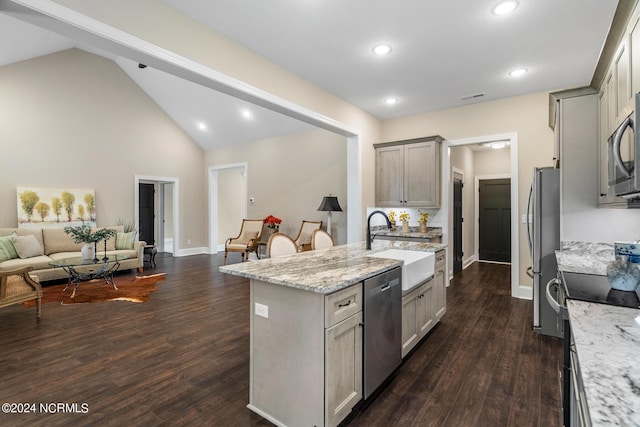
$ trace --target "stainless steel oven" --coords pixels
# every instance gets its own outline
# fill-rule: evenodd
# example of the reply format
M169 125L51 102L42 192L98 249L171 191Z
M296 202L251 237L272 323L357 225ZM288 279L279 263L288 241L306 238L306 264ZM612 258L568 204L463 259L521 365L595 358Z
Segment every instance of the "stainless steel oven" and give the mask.
M616 196L631 197L637 196L640 191L640 171L637 170L640 165L640 131L637 133L635 129L638 125L637 115L640 115L640 93L635 95L635 107L634 112L627 117L618 127L614 133L609 137L607 151L608 185L613 189Z

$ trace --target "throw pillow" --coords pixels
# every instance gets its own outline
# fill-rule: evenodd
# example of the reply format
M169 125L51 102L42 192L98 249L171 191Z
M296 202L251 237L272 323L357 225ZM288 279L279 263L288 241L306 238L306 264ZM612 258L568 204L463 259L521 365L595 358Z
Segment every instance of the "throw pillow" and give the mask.
M18 255L21 259L34 257L43 255L43 249L35 236L30 234L25 236L12 236L12 241Z
M18 254L12 241L12 237L16 235L15 232L10 235L0 237L0 262L12 259L18 258Z
M136 233L135 231L125 233L123 232L118 232L116 236L116 241L115 246L116 250L133 249L134 247L134 241Z

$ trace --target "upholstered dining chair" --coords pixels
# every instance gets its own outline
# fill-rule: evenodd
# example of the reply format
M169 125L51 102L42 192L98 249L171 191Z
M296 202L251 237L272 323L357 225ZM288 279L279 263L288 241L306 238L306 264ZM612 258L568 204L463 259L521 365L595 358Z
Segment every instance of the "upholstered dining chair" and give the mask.
M311 248L312 250L329 248L335 246L331 235L322 229L318 229L313 231L311 239Z
M297 247L295 242L287 235L283 233L278 232L271 235L267 243L267 250L270 258L275 258L286 255L293 254L297 253Z
M226 240L225 245L224 265L226 262L228 252L240 252L242 257L242 263L246 258L248 261L250 252L256 252L262 233L264 224L262 219L257 220L243 219L242 225L238 236Z
M299 252L311 250L311 236L314 230L321 229L322 225L322 221L317 222L313 221L309 221L303 220L299 231L297 236L294 240Z
M29 275L29 271L33 268L29 266L0 272L0 307L5 307L14 304L36 299L36 314L39 319L41 315L41 307L42 289L37 279Z

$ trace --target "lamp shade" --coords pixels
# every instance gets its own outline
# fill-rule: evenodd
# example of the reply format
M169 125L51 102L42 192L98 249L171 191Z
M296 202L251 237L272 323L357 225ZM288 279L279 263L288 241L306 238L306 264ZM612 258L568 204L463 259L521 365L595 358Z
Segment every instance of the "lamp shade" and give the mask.
M322 200L321 204L317 210L320 211L326 211L330 212L335 211L343 211L339 204L338 200L336 196L324 196L323 200Z

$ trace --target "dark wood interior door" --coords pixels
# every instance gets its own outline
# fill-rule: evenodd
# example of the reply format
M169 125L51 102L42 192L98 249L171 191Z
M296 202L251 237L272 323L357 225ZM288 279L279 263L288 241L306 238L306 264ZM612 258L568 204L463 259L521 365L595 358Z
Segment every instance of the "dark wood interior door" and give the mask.
M453 264L453 270L454 276L457 272L462 271L463 261L463 249L462 244L463 238L463 220L462 211L463 213L462 205L463 201L462 192L463 184L461 179L454 177L453 192L453 251L454 255Z
M489 180L481 180L479 184L479 256L480 260L501 262L511 262L511 214L510 191L510 179L493 179Z
M155 215L154 197L155 189L155 184L139 183L139 226L140 240L144 241L151 245L155 245L154 235L155 223L154 225Z

